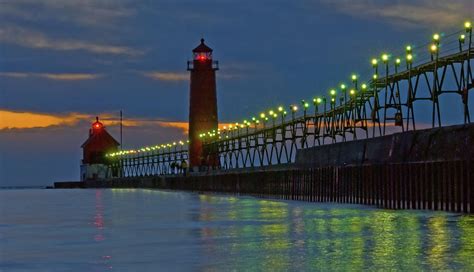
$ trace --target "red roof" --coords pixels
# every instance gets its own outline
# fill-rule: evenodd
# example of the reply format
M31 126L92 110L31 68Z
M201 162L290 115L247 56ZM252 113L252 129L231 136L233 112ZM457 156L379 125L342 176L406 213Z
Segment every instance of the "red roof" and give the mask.
M116 147L120 145L105 129L101 129L100 131L94 131L89 137L81 146L83 148L90 145L109 146L111 146Z
M90 128L89 138L80 146L83 148L87 146L89 146L97 148L105 148L116 147L120 145L105 129L104 125L100 122L98 117L96 117L96 122L93 123L91 129Z
M204 43L204 39L201 39L201 44L192 50L193 53L200 53L207 52L211 52L214 51L205 44Z

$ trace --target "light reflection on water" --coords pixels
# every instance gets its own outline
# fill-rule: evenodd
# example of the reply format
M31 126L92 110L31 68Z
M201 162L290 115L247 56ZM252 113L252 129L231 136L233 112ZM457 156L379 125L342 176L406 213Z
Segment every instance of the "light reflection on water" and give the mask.
M62 271L68 269L79 271L130 270L150 271L175 269L184 270L256 270L274 271L297 270L447 270L452 269L474 271L474 217L440 212L400 211L380 210L362 206L296 202L217 195L201 195L189 193L133 189L115 189L111 190L18 190L0 191L0 270L8 271L38 269L48 271Z
M221 245L223 251L230 249L228 259L234 261L230 267L243 270L251 269L255 264L265 270L280 270L295 269L310 270L314 269L345 270L384 270L388 269L407 270L440 270L453 269L474 270L474 218L470 216L462 216L441 212L399 211L381 210L358 206L313 204L218 196L200 195L203 215L201 219L208 222L222 222L233 221L237 224L221 228L215 228L213 232L207 232L204 237L206 241L218 242L223 236L230 235L233 239ZM226 213L220 213L219 205L227 208ZM239 261L239 256L248 256L244 261ZM226 258L224 253L221 258Z

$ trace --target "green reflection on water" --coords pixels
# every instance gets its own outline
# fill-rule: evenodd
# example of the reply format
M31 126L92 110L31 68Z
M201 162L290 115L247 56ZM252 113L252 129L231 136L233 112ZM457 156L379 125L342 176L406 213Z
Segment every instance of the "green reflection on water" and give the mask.
M465 216L460 217L445 213L439 213L412 211L398 211L371 209L342 205L307 204L303 205L293 202L273 201L248 198L232 198L227 201L222 197L214 199L207 197L199 197L205 207L201 211L209 215L199 217L201 221L224 222L234 222L229 226L214 227L215 231L206 231L201 234L212 241L212 245L220 244L221 251L230 253L221 257L232 264L232 269L245 270L285 271L289 269L296 270L325 270L350 271L373 270L400 270L405 271L461 269L473 271L474 265L474 218ZM221 243L222 236L231 237L226 243ZM458 220L456 224L448 224L448 220ZM207 205L216 205L211 210Z
M460 241L459 250L456 256L456 261L462 265L464 270L469 271L474 271L474 217L462 216L457 224L460 230Z
M370 223L370 227L372 232L373 240L373 248L370 252L372 265L375 270L379 270L388 267L395 267L396 259L394 255L395 251L394 250L396 245L394 239L394 233L395 229L393 225L394 218L393 214L385 211L376 211L373 215Z
M432 269L437 270L444 270L447 268L446 265L447 260L446 253L449 252L449 233L447 233L446 224L446 218L442 216L436 216L428 220L429 237L428 260L430 264Z
M289 233L290 225L288 222L288 209L287 205L281 202L262 200L258 201L259 207L259 220L264 221L259 230L262 240L260 250L263 250L264 254L261 264L262 269L266 271L277 271L286 270L290 262L289 258L288 249L291 247L289 239Z

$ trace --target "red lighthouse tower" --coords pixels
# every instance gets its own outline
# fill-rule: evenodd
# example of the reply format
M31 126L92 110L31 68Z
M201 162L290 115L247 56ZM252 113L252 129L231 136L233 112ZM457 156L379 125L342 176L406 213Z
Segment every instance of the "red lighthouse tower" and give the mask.
M217 130L218 124L217 102L216 91L216 78L215 73L218 69L218 62L212 60L212 54L213 50L204 43L204 39L201 39L201 44L192 50L193 54L193 60L188 62L188 71L190 71L190 99L189 122L189 138L190 142L189 151L190 168L204 164L212 166L217 165L217 160L213 158L209 158L204 154L201 140L198 134L213 130Z

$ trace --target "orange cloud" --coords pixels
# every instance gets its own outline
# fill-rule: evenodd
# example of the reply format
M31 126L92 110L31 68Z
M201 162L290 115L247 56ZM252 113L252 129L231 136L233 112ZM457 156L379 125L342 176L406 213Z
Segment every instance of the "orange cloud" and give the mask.
M180 121L168 121L158 120L136 119L127 119L122 122L123 126L130 127L148 126L157 125L163 127L176 128L181 129L186 134L188 130L188 122ZM102 120L105 125L110 126L116 126L120 124L120 120L115 117L109 117L106 115L101 115L103 116Z
M18 112L0 109L0 130L17 129L21 129L44 128L60 126L72 126L76 125L80 122L87 122L92 123L95 119L95 115L80 113L54 114L31 112ZM188 121L172 121L152 119L126 118L122 123L124 127L150 127L157 126L167 128L173 128L181 130L184 135L188 133ZM118 126L120 122L116 115L108 113L99 114L101 123L102 122L107 126ZM221 129L230 124L222 123L218 125Z
M54 80L66 80L64 81L73 80L90 80L98 78L102 76L97 74L79 73L64 73L56 74L48 73L46 74L40 74L41 76L42 77Z
M7 129L17 129L40 128L62 125L73 125L81 120L87 118L91 117L88 115L71 113L66 115L57 115L37 113L27 112L17 112L2 110L0 110L0 130Z
M158 121L159 125L165 127L177 128L182 130L186 132L187 133L189 128L188 123L189 122L170 122Z

